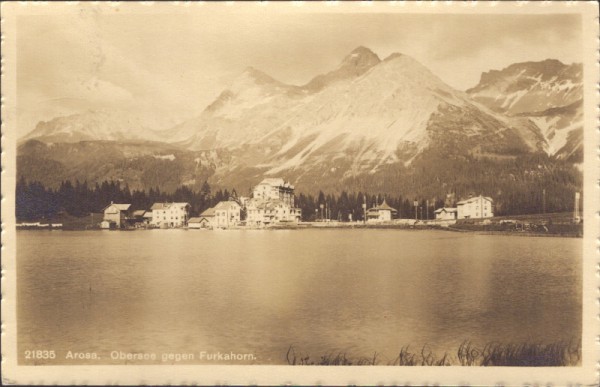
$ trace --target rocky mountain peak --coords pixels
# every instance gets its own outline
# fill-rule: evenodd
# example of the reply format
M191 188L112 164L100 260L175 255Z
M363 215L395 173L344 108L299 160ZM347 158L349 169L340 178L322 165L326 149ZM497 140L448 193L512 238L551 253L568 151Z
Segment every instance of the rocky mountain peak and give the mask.
M582 103L583 89L583 71L582 64L575 63L569 65L555 59L548 59L541 61L516 63L500 70L491 70L482 74L479 84L467 91L471 98L502 114L527 118L538 127L545 140L545 150L548 154L573 160L581 160L581 139L583 135L583 107Z
M245 101L248 103L256 103L268 96L274 95L286 91L292 87L275 79L264 72L253 67L247 67L243 72L233 79L215 101L208 106L206 111L215 111L224 107L230 102L236 102Z
M467 90L471 97L487 105L494 110L512 115L530 112L539 112L550 108L568 105L580 99L582 94L582 71L581 64L575 64L567 65L555 59L548 59L543 61L515 63L501 70L491 70L482 74L479 84L472 88Z
M582 82L582 64L575 64L567 65L556 59L546 59L546 60L535 62L532 61L528 62L515 63L501 70L491 70L481 74L480 82L474 87L467 90L467 93L474 94L486 89L493 88L509 87L516 88L525 88L540 82L547 82L564 81L569 80L573 82ZM511 82L519 84L510 86Z
M369 68L377 64L381 61L379 57L373 52L369 49L363 46L359 46L346 56L341 63L340 67L350 66L364 68L364 67Z
M544 59L546 60L535 62L531 61L513 64L505 69L508 72L512 72L525 70L529 73L541 73L546 77L550 78L559 74L567 68L570 67L569 66L556 59Z
M249 65L242 73L239 78L244 79L249 79L253 80L257 84L261 85L270 84L277 85L281 85L281 83L273 78L262 71L255 68Z
M355 78L360 76L367 72L367 71L381 62L380 58L368 48L361 46L359 46L347 55L341 62L338 68L326 74L317 76L304 86L301 89L311 92L317 92L331 84L343 80Z

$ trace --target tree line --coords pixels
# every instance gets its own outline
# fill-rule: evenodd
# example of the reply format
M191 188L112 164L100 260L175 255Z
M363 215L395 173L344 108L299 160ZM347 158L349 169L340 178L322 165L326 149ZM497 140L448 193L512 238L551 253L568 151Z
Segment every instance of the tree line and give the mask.
M123 185L119 182L106 181L92 185L84 182L66 180L56 189L46 187L37 181L28 182L21 176L16 187L16 216L19 221L29 220L50 219L59 214L66 214L77 217L87 216L91 213L99 213L112 202L117 203L131 203L131 210L148 210L156 202L188 202L191 206L191 216L196 216L221 201L237 197L237 190L220 189L214 192L206 180L199 191L193 190L186 186L179 187L172 193L163 192L158 188L143 190L130 190L127 184ZM368 208L382 203L385 198L386 203L399 211L399 217L415 217L415 208L410 200L397 197L384 196L380 194L348 193L344 191L338 195L320 193L316 196L301 194L296 196L295 205L302 210L303 220L314 220L327 219L347 221L364 219L365 212L362 204ZM419 218L433 218L433 210L444 202L430 202L428 209L426 200L419 202L420 210L416 211Z
M363 220L366 214L365 210L385 203L398 211L396 217L400 218L425 219L434 219L434 209L444 206L445 202L441 199L433 200L417 199L417 206L414 206L414 200L400 196L377 194L372 194L360 192L356 193L349 193L343 190L339 195L330 194L326 194L321 191L316 196L300 193L296 198L296 206L301 208L303 219L312 221L326 219L342 221L359 220Z
M131 190L127 184L123 185L119 182L111 181L105 181L91 185L86 182L77 181L73 184L70 180L63 181L57 189L47 188L37 181L28 182L22 176L17 183L16 190L16 220L26 220L49 219L59 214L66 214L77 217L87 216L91 213L99 213L112 202L117 203L130 203L132 210L149 210L154 203L161 202L186 202L191 204L191 214L196 215L213 206L220 201L237 196L235 190L220 189L213 193L209 184L205 181L198 192L185 186L181 186L171 193L164 192L157 188L146 190Z
M312 181L319 181L320 186L313 189L310 193L317 196L319 188L325 192L364 192L387 193L389 197L401 197L410 201L428 199L430 203L445 199L448 194L454 195L457 200L468 198L471 194L489 196L494 200L495 215L508 215L532 214L573 211L575 192L581 192L583 185L583 174L573 163L543 154L529 154L516 157L478 157L470 154L459 155L426 150L409 165L390 164L383 165L375 172L356 176L344 177L345 170L341 168L338 175L300 177L296 183L302 192L304 186L312 187ZM407 208L401 211L403 217L406 213ZM414 213L407 217L414 217Z
M21 176L16 187L16 216L19 221L51 219L59 214L81 217L94 213L99 213L112 202L119 203L131 203L131 210L149 210L153 203L162 202L188 202L191 206L191 216L196 216L221 201L237 197L236 189L221 189L214 191L206 180L198 191L182 185L173 192L164 192L157 188L146 190L130 190L129 186L113 181L105 181L91 185L86 182L64 180L57 189L45 187L38 181L27 181ZM300 193L296 195L295 206L301 209L303 220L310 221L325 219L344 221L365 219L365 209L381 204L384 200L390 206L397 210L397 218L434 219L434 210L444 206L455 206L458 198L454 192L443 198L426 199L387 194L343 191L338 194L326 194L321 191L316 195ZM556 200L555 190L533 187L528 191L503 192L502 201L495 200L495 215L535 214L545 212L573 211L573 199L564 193L559 197L563 200ZM472 192L477 195L483 192Z

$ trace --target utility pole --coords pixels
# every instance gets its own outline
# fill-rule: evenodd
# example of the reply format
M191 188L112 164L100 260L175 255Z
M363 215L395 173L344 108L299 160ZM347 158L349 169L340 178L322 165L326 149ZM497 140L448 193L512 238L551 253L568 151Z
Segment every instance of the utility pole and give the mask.
M545 187L542 191L542 213L545 214L546 212L546 192Z
M362 205L363 211L363 223L366 224L366 193L363 197L364 200Z
M415 221L418 221L418 202L416 199L413 204L414 204L415 210Z
M580 219L579 214L579 208L580 196L580 192L575 192L574 214L574 221L577 223L579 223Z
M429 217L428 213L429 207L429 200L427 200L426 203L426 218L428 221Z

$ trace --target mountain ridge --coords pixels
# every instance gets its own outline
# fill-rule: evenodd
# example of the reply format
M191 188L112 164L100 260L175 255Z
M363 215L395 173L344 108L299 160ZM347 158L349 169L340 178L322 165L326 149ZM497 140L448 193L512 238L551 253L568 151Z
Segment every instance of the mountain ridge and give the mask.
M583 159L583 66L579 63L565 64L553 58L538 62L527 62L515 63L501 70L491 70L482 74L479 84L467 90L468 94L475 100L502 114L528 118L538 127L546 142L544 149L545 153L580 163Z
M82 152L88 145L42 149L38 155L21 147L20 173L38 176L36 164L60 162L64 171L61 177L75 176L85 179L86 170L90 176L130 180L140 187L160 181L139 168L159 169L163 178L171 165L176 176L167 184L172 187L174 182L194 186L206 179L219 186L250 186L266 176L283 176L310 191L318 186L345 187L362 187L368 183L385 187L385 180L403 171L401 176L413 176L408 171L430 164L422 157L441 154L447 157L498 160L512 160L526 155L547 154L577 163L582 147L582 105L576 97L582 94L577 66L571 67L554 60L513 64L506 69L486 71L478 85L466 91L455 90L415 59L398 52L382 59L366 47L359 47L349 53L330 71L314 77L304 85L288 85L253 67L249 67L231 81L223 91L195 117L165 130L153 132L153 139L177 150L166 154L160 145L140 147L142 153L133 157L118 144L129 141L142 142L147 138L118 125L101 139L113 141L110 145L104 144L107 155L114 155L115 163L108 159L106 169L99 168L102 155L96 152L92 163L79 163L82 173L67 163L70 152ZM540 94L551 86L553 94L549 104L527 103L542 98ZM70 124L68 120L58 121L45 134L60 133L60 123ZM203 158L202 154L214 154L205 160L200 174L194 160ZM91 131L81 131L83 140L90 140L89 136L102 129L95 125ZM37 138L50 143L62 138L45 135ZM525 107L540 107L540 111L524 111ZM539 74L540 69L548 69L549 74ZM103 169L100 175L91 168ZM128 172L124 166L138 172Z
M263 96L248 102L247 96L226 91L199 116L182 125L190 136L183 145L190 149L221 148L235 149L247 144L261 144L266 150L261 164L270 175L305 165L328 163L327 152L334 159L344 158L344 153L352 154L354 160L346 177L355 172L375 171L381 165L392 162L408 162L428 145L429 137L427 126L434 113L442 106L450 105L459 109L468 109L473 117L471 135L491 135L493 131L517 132L509 136L497 136L500 150L515 146L503 142L524 140L526 150L541 151L538 139L530 139L531 125L520 120L502 116L471 100L467 93L453 89L419 62L408 56L396 53L382 60L368 49L359 47L344 58L337 69L326 74L334 74L332 82L312 93L305 90L305 96L289 98L290 85L283 89L265 89L259 85L246 93ZM359 64L359 70L339 76L337 72L349 64Z
M163 140L158 132L147 127L139 117L119 112L103 110L88 110L82 113L77 113L65 116L56 117L48 121L40 121L33 130L18 140L20 144L30 139L37 139L49 142L72 142L96 140L122 141L133 140L140 140L159 141Z

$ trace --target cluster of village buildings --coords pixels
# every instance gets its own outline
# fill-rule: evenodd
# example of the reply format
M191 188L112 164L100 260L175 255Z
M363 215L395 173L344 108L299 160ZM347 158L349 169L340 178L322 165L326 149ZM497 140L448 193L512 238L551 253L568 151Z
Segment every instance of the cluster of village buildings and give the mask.
M190 209L190 204L177 202L171 203L154 203L149 210L130 211L131 204L118 204L112 203L104 209L104 217L101 227L107 229L138 227L165 228L177 228L184 227L201 229L228 228L240 226L243 222L247 226L260 227L278 223L299 222L301 217L301 210L295 206L294 186L279 178L267 178L254 187L251 198L246 197L232 198L226 201L222 201L201 213L198 217L189 217ZM242 221L242 210L247 214Z
M493 217L493 199L481 195L476 197L471 197L465 200L460 201L456 203L456 207L445 207L435 210L435 216L436 220L445 220L468 219L490 218Z
M458 219L472 219L489 218L493 217L493 199L481 195L476 197L471 196L467 199L457 202L455 207L443 207L434 211L435 215L435 220L442 221L454 221ZM366 216L367 222L381 222L390 221L396 217L397 210L388 205L384 199L382 204L374 206L366 211Z
M253 188L252 197L231 198L226 201L222 201L201 213L198 217L189 217L191 204L182 202L160 203L154 203L149 210L130 211L131 205L112 203L105 208L101 229L118 229L138 227L157 228L224 229L237 227L243 225L247 227L262 227L277 224L300 222L301 216L301 209L295 206L294 186L280 178L266 178ZM477 196L458 202L456 208L445 207L435 210L435 219L447 221L460 219L493 217L493 202L491 198L482 196ZM364 204L366 222L388 222L396 218L397 210L388 205L384 199L382 203L368 209Z

